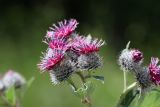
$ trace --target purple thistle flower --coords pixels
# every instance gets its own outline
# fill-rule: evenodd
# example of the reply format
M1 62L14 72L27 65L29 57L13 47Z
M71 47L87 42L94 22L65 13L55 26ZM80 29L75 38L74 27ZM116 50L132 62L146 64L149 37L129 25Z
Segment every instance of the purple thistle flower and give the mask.
M51 31L48 31L46 37L49 38L55 39L56 38L66 38L71 35L71 34L75 29L77 27L78 23L75 19L71 19L67 21L67 20L62 21L58 23L58 26L54 24L53 27L50 27Z
M56 84L57 84L67 79L73 73L78 70L87 70L94 69L100 66L101 66L101 59L98 54L99 48L105 43L103 40L93 39L90 35L86 37L78 36L78 34L74 33L75 28L77 27L78 23L75 19L70 19L69 21L65 20L58 23L58 25L52 25L54 26L50 28L51 30L52 31L47 31L46 37L46 41L43 41L48 44L48 48L46 53L43 54L43 57L41 57L41 61L40 64L38 64L39 69L42 71L49 71L50 76L53 83Z
M157 65L159 61L159 59L157 58L152 57L151 60L151 62L149 66L149 71L152 82L156 85L160 85L160 66Z
M54 66L62 61L64 57L64 51L60 50L53 50L49 48L50 49L47 49L46 55L45 53L41 60L40 64L38 64L39 67L41 71L47 70L45 71L51 70L55 67Z
M126 71L133 70L136 72L140 72L136 70L141 65L143 61L143 56L142 52L138 51L140 50L134 49L124 49L121 53L119 57L119 61L118 59L119 65L120 65L122 70Z
M47 31L46 37L48 38L52 38L54 35L54 31Z
M67 50L66 44L64 40L62 39L54 39L56 40L51 40L49 43L49 48L54 49L52 50L56 49L65 50L63 51Z
M75 37L73 42L72 47L78 54L87 54L92 52L96 52L99 51L99 48L106 43L102 40L97 41L99 40L98 39L94 39L90 36L92 35L88 35L87 37L77 36Z
M89 34L87 37L77 36L75 36L75 37L72 44L71 45L71 49L74 53L75 54L77 54L77 57L78 55L77 59L75 59L77 62L77 68L83 71L84 70L88 70L95 69L100 66L102 65L101 60L101 59L97 53L98 52L100 47L106 43L102 40L98 41L98 39L92 39L92 38ZM76 56L76 55L73 55L75 56Z
M143 58L143 53L138 50L134 49L133 51L132 49L132 57L134 62L138 62L142 60Z

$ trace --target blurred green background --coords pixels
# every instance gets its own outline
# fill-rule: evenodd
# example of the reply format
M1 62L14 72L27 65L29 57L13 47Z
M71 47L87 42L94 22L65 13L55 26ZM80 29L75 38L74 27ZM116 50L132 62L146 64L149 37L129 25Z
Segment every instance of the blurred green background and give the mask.
M95 91L92 95L92 100L94 107L114 107L116 104L120 94L123 89L123 74L118 65L117 64L117 57L121 50L125 47L126 44L130 39L131 43L131 47L139 48L140 50L144 52L145 64L148 65L150 60L150 56L155 56L160 57L160 1L158 0L78 0L22 0L0 0L0 67L0 71L3 72L7 71L8 69L12 69L20 72L28 79L33 76L36 78L33 84L26 93L22 102L22 107L83 107L84 105L80 103L79 99L71 93L71 89L67 84L63 83L62 85L56 86L52 85L50 81L48 73L40 74L36 64L40 61L41 52L45 50L47 46L42 42L47 31L50 26L55 23L64 19L68 19L73 18L77 19L80 24L78 25L77 32L87 35L89 33L95 37L102 38L107 42L107 45L102 47L100 52L103 57L104 64L103 68L97 70L96 73L105 77L105 83L104 85L99 82L93 81L96 85ZM133 82L134 78L129 74L129 83Z

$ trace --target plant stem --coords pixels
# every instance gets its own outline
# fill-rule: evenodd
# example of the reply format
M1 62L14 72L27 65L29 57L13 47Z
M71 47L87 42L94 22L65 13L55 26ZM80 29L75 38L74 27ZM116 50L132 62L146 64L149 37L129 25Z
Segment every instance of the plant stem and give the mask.
M91 100L90 96L88 94L87 96L83 96L85 97L81 99L82 103L87 105L88 107L92 107ZM84 86L85 82L86 84L86 79L84 75L80 72L77 72L77 74L80 78Z
M127 83L126 72L124 70L123 73L124 83L124 87L123 92L125 92L127 87Z
M81 101L84 105L85 103L87 107L92 107L91 100L89 96L86 97L82 99L81 100Z

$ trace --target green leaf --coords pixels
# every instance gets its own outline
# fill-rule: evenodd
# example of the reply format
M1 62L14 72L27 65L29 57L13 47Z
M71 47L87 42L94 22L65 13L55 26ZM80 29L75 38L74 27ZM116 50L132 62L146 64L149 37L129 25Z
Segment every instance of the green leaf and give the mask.
M12 105L14 106L16 103L16 98L15 87L13 86L11 87L7 90L5 94L6 96L7 101Z
M139 95L139 90L137 90L136 83L134 83L130 85L121 95L119 101L117 105L117 107L129 107L129 106L135 98L138 93Z
M154 89L154 90L149 92L148 94L147 92L141 105L141 106L138 107L159 107L160 103L160 95L159 91Z
M96 79L96 80L100 80L104 85L104 77L102 76L97 76L93 75L92 77Z

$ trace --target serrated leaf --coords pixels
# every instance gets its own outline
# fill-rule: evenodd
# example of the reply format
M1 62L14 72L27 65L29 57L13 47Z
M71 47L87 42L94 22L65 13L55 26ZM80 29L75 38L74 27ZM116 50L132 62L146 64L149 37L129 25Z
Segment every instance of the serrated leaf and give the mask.
M7 101L12 105L14 106L16 103L16 98L15 87L13 86L8 89L7 90L5 94L6 96Z
M100 80L104 85L104 77L102 76L97 76L93 75L92 77L96 79L96 80Z

